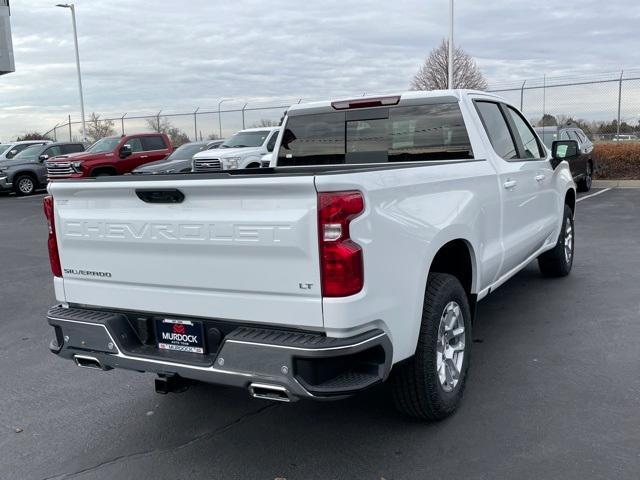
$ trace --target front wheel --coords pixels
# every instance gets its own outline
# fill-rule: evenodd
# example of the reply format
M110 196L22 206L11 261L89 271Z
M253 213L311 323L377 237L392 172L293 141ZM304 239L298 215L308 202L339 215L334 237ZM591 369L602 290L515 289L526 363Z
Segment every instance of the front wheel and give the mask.
M14 190L17 196L23 196L34 195L36 188L36 183L34 179L29 175L19 175L14 182Z
M573 213L567 204L564 207L564 216L561 231L557 242L554 248L544 253L538 257L538 263L540 271L544 276L551 277L561 277L569 275L572 267L574 256L574 246L575 242L574 235L574 224Z
M471 347L471 314L466 293L457 278L449 274L433 273L428 276L422 315L422 322L415 355L399 365L393 373L393 396L397 409L410 416L428 420L440 420L452 414L460 404L465 386L470 359Z

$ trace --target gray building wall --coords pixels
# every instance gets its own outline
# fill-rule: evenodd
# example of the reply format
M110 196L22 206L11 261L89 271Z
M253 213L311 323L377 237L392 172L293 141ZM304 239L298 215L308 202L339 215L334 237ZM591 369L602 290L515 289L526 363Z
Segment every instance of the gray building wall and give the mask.
M0 75L16 71L15 70L10 23L10 11L9 0L0 0Z

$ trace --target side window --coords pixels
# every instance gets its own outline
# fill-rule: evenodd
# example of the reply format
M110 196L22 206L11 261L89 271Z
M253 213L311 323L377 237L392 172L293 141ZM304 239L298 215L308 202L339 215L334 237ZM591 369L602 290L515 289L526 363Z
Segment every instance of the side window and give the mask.
M142 143L140 138L131 138L125 143L130 145L132 152L135 153L143 151L143 148Z
M84 151L84 146L81 144L68 144L70 145L66 145L62 146L63 153L69 154L70 153L76 153Z
M44 153L44 154L50 156L48 157L52 157L60 155L63 153L61 146L52 146L54 147L47 148Z
M167 148L163 136L148 136L146 137L142 137L142 143L144 151L163 150ZM136 139L139 140L141 139Z
M508 160L517 159L518 156L515 144L505 119L498 104L492 102L476 101L476 106L480 115L492 145L496 153L504 159Z
M14 145L6 154L6 159L10 159L14 157L23 150L27 148L35 145L39 145L38 143L35 143L31 144L24 144Z
M273 152L279 132L277 131L275 131L272 135L268 142L267 147L266 147L268 152Z
M517 111L510 107L507 107L507 111L516 129L516 133L519 137L522 143L523 150L518 157L521 159L539 159L544 157L537 139L532 129L520 115Z
M568 132L569 131L563 130L560 135L560 140L569 140L570 138Z

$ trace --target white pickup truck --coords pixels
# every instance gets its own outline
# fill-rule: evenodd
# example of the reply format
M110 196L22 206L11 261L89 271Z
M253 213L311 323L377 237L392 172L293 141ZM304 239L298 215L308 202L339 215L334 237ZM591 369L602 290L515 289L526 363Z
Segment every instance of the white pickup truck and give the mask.
M263 165L265 157L273 152L280 128L281 127L261 127L241 130L225 141L216 150L205 150L194 155L192 161L192 171L198 173L251 168L259 168Z
M467 378L472 342L471 329L477 303L536 258L544 276L565 276L573 263L575 186L565 159L578 154L576 141L558 141L549 153L519 111L499 97L475 91L439 91L298 105L289 110L275 146L273 168L215 173L110 177L52 182L44 202L50 231L48 243L58 305L48 311L48 322L56 329L51 351L84 367L106 370L120 368L157 373L156 388L160 393L182 389L184 378L245 388L255 397L279 400L344 398L390 378L398 409L419 418L440 419L452 413L460 402Z

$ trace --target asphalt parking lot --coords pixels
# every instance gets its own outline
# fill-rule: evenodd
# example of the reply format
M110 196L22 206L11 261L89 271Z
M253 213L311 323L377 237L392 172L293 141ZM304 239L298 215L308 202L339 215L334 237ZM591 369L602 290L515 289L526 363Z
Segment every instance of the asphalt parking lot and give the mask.
M534 263L480 304L479 317L474 327L473 363L463 405L455 416L437 424L424 424L403 417L394 410L385 386L343 402L279 404L251 399L245 391L198 384L185 393L159 396L153 390L153 376L121 371L99 372L81 369L50 354L47 347L52 334L44 313L55 302L45 244L46 227L42 212L42 196L23 198L0 195L0 479L206 478L211 479L418 479L437 478L494 479L638 479L640 473L640 189L615 189L579 202L576 220L576 256L572 275L560 280L543 280Z

